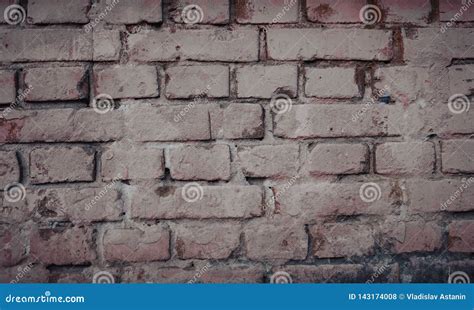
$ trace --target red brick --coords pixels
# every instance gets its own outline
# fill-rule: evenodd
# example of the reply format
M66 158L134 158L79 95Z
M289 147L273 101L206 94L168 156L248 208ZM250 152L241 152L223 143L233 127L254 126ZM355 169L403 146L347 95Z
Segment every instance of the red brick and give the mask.
M470 220L457 220L459 221L454 221L448 226L449 232L449 252L457 252L474 253L474 221Z
M35 210L35 215L43 220L70 221L77 223L85 223L97 221L115 221L120 220L123 209L123 204L119 193L115 187L114 183L104 184L104 187L75 189L67 188L52 188L28 190L26 195L26 199L29 209Z
M474 159L471 154L474 154L474 140L450 140L442 142L441 154L442 166L442 171L448 173L474 173Z
M442 239L442 228L437 223L433 222L414 221L406 222L393 221L391 222L386 222L381 224L382 241L381 247L391 252L398 254L402 253L425 252L432 252L441 248L443 240Z
M7 267L17 265L20 261L26 257L28 242L25 233L19 226L15 225L7 225L3 224L5 225L0 225L0 255L0 266Z
M177 226L175 230L176 236L176 249L178 257L182 259L188 259L192 258L199 259L227 259L235 249L239 246L240 240L240 225L228 223L214 223L210 225L203 223L194 223L190 224Z
M374 251L375 243L371 227L360 223L351 224L347 223L332 223L330 224L317 225L310 228L310 233L313 239L313 244L312 253L315 257L322 258L335 258L342 257L363 256L372 255Z
M364 144L350 144L346 143L334 144L325 143L323 144L317 144L311 151L308 157L307 168L309 173L313 175L344 174L358 174L367 172L368 168L369 158L368 147Z
M376 172L380 174L397 175L408 175L431 174L434 172L435 158L435 152L433 143L429 142L389 142L377 146L375 155L376 159Z
M201 186L201 191L198 186L186 187L177 187L160 186L143 184L142 186L137 186L132 189L131 196L131 215L133 218L154 219L166 219L189 218L195 219L218 218L249 218L262 215L262 190L257 186ZM197 196L192 196L192 191L196 189ZM183 197L192 198L186 201ZM239 200L238 206L234 203Z
M94 87L96 94L107 94L115 98L139 98L154 97L158 96L158 80L156 67L152 66L138 65L124 65L126 66L117 65L112 67L94 67Z
M386 30L352 29L288 29L272 28L267 31L267 36L268 54L269 58L276 60L311 60L319 58L326 59L351 60L390 60L392 57L391 42L391 32ZM324 42L324 44L318 44L314 42Z
M317 219L323 217L345 215L345 216L367 214L388 214L397 209L395 205L401 200L401 189L398 183L392 183L377 181L375 182L380 189L379 194L374 197L367 195L361 197L360 193L362 186L367 183L329 183L325 182L317 183L312 183L294 184L288 187L285 183L275 187L275 193L278 213L305 220ZM362 200L362 197L366 198L367 201ZM376 190L376 185L372 187Z
M401 23L424 24L429 21L429 17L431 10L431 4L430 0L385 0L381 2L380 8L384 13L384 19L386 22Z
M77 0L69 3L61 0L33 0L28 2L28 22L34 24L64 23L87 23L88 21L87 13L89 8L90 2L87 0Z
M19 182L20 176L20 169L19 164L16 153L12 151L0 151L0 188L4 188L9 183Z
M206 140L210 139L209 107L205 105L199 105L194 107L190 113L187 113L182 121L175 121L184 110L183 106L134 107L128 108L126 112L126 128L128 133L128 137L135 141L139 141L143 142L150 141L179 141Z
M231 104L226 107L218 107L210 110L211 133L213 139L252 139L263 138L264 134L264 112L261 105L255 104ZM240 117L245 114L245 118Z
M229 146L217 144L218 145L206 146L187 146L169 149L170 159L170 170L172 178L178 180L206 180L210 181L215 180L228 180L230 177L230 153Z
M25 99L29 101L68 100L77 100L86 98L88 95L88 89L85 68L81 66L74 67L59 67L37 68L32 68L26 69L24 77L25 87L30 89Z
M453 20L453 22L459 22L474 21L474 12L472 9L472 2L469 6L469 1L459 0L440 0L439 5L440 16L440 20L449 22L449 21ZM451 26L455 24L453 23Z
M215 97L229 97L229 69L227 66L219 65L198 66L194 65L192 66L181 66L169 67L166 71L166 78L167 82L166 91L166 96L169 98L189 98L198 96Z
M35 231L30 240L30 250L31 254L36 256L40 262L49 265L80 265L90 263L97 257L92 247L93 240L93 229L84 227L74 227L72 228L54 229L42 228Z
M36 148L31 151L29 155L30 161L30 175L32 183L36 184L64 182L85 181L92 181L94 178L94 169L95 155L93 150L81 147L71 146L73 147L50 147Z
M1 71L0 72L0 85L2 85L1 89L0 90L0 103L7 103L11 104L11 103L15 102L16 92L15 80L14 71L9 71L3 70Z
M349 98L360 97L361 93L357 84L357 76L354 68L317 68L307 67L305 74L306 79L305 90L305 94L310 97L329 98Z
M335 2L328 0L307 0L306 4L308 19L313 22L326 23L359 23L361 22L359 14L362 7L367 4L366 0L339 1Z
M266 65L254 65L241 67L236 69L237 85L237 96L241 98L248 98L252 97L261 98L271 98L273 94L281 92L288 93L293 98L297 92L297 67L292 65L274 65L270 66Z
M296 145L260 145L255 147L243 146L239 146L237 156L245 176L250 177L262 177L277 178L290 177L296 175L299 164L299 147Z
M237 62L242 61L254 61L258 60L258 31L255 29L236 29L233 31L222 29L213 30L207 29L184 29L172 31L166 27L158 31L151 31L146 33L140 33L132 34L128 37L129 55L132 60L141 61L173 61L177 59L186 60L196 60L233 61Z
M98 18L104 15L103 19L108 23L119 24L134 24L142 22L157 23L162 21L162 0L113 0L111 1L103 1L98 4L94 11Z
M178 0L171 3L172 7L171 10L172 17L175 22L182 23L213 24L227 24L229 21L229 0ZM196 8L195 11L200 13L187 13L189 9L184 10L188 5L190 9L197 5L201 10ZM183 15L188 16L186 20L183 20Z
M293 259L302 260L306 258L308 246L308 237L302 224L296 223L290 219L282 219L266 220L250 222L244 229L244 241L246 253L246 257L252 260L281 261L285 261Z
M118 60L120 56L121 45L120 36L120 30L114 30L94 29L92 34L93 42L93 61L111 61Z
M236 3L236 7L237 23L249 23L254 24L265 23L269 23L273 24L278 23L293 23L298 21L299 4L299 0L238 0Z
M103 238L104 256L107 261L114 262L142 262L162 260L166 260L170 258L170 231L164 228L157 226L152 227L128 229L110 229L106 231Z
M2 51L0 55L0 61L5 62L38 61L81 61L92 60L92 44L91 35L87 35L80 29L9 29L0 31L0 39Z
M463 178L462 180L456 179L432 180L412 179L407 181L408 197L410 201L410 206L409 210L414 213L439 212L443 211L454 212L462 212L474 210L474 206L470 203L474 200L474 178Z
M452 59L465 59L474 57L474 50L470 48L472 44L472 38L474 34L474 29L462 28L448 28L444 32L442 27L440 31L429 28L418 28L408 31L403 29L404 60L409 64L419 66L424 66L428 67L435 63L440 64L449 65Z
M396 107L389 107L377 105L372 105L367 107L354 105L293 105L291 109L287 112L275 115L273 131L277 137L296 139L296 138L343 137L379 136L400 135L400 124L392 122L399 119L399 115ZM356 116L362 114L361 118Z
M101 173L103 179L108 181L113 180L129 180L152 179L157 179L164 176L164 155L162 149L148 145L135 145L123 142L115 142L103 150L101 157L101 164L102 162Z
M34 110L15 111L8 114L5 120L0 119L0 142L66 142L89 141L108 141L118 139L123 137L123 117L121 112L117 111L111 111L106 114L98 114L92 109L75 109L66 108L62 109Z

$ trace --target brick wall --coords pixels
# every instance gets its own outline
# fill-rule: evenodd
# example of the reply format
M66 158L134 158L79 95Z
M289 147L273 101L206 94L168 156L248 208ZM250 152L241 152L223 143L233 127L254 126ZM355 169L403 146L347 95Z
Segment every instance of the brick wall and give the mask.
M470 106L474 88L474 5L473 1L419 0L337 1L319 0L194 0L163 1L157 0L0 0L0 137L0 282L433 282L462 281L474 274L474 108Z

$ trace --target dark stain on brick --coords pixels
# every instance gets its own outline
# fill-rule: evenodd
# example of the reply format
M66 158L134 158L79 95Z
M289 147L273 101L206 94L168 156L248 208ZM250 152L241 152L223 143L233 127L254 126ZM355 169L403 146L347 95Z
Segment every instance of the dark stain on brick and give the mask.
M331 7L329 4L322 4L312 9L312 13L320 19L324 19L334 14L335 12Z
M158 187L155 191L156 194L161 197L166 197L174 194L174 193L176 189L174 186L166 186L162 187Z

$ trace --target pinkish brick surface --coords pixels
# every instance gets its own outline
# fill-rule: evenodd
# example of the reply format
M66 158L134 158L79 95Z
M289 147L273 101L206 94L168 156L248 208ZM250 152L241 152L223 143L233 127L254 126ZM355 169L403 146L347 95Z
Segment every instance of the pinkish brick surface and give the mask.
M0 251L0 282L91 283L97 271L109 271L117 283L269 283L277 272L287 272L293 283L354 283L445 282L454 271L466 271L473 280L473 254L474 148L473 68L474 48L473 6L464 1L394 0L381 1L275 0L166 0L75 1L69 4L58 0L0 1ZM24 7L25 14L17 20L5 19L4 10L13 3Z

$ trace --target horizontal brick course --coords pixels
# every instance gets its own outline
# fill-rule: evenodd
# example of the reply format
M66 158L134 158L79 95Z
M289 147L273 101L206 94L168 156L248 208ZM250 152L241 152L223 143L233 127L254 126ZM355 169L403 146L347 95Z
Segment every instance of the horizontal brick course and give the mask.
M29 171L32 182L36 184L64 182L89 181L93 181L94 177L94 170L95 154L93 150L81 147L72 146L74 147L56 147L36 148L30 152L29 157L30 163L30 167Z
M390 43L391 32L383 30L349 29L306 29L268 29L267 34L268 55L270 59L281 60L311 60L319 58L321 59L356 60L391 60L392 54Z
M26 100L31 101L46 101L69 100L78 100L87 98L88 94L87 79L85 68L80 66L75 67L33 68L25 70L24 80L26 88L30 88L26 96Z

